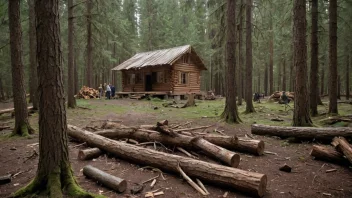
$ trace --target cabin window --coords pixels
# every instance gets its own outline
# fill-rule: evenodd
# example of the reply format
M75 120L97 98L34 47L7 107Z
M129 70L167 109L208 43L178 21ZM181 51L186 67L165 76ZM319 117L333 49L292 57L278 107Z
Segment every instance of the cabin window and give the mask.
M134 74L129 74L129 84L135 84L136 81L135 80L136 75Z
M165 81L165 79L164 72L157 72L157 83L164 83Z
M179 84L188 84L188 76L189 76L187 72L179 72Z
M135 76L135 84L142 84L142 74L141 73L137 73Z

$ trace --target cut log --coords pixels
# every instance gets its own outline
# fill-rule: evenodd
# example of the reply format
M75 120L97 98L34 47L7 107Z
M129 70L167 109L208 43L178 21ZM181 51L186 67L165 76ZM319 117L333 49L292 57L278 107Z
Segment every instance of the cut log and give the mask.
M151 131L140 130L130 129L129 131L125 129L119 130L121 129L116 129L112 130L107 130L95 132L95 133L105 137L117 139L128 138L134 139L141 142L159 142L166 145L193 149L191 148L196 148L200 149L210 156L219 160L233 167L238 167L237 159L239 160L239 155L235 153L223 148L218 148L222 145L217 145L213 143L208 142L207 140L201 141L192 141L194 137L187 136L179 134L173 134L176 135L172 137L168 135L164 135L157 132ZM223 144L231 147L235 147L230 144L236 144L238 140L236 137L229 137ZM217 138L212 137L214 141ZM221 143L222 142L218 140L217 142ZM217 153L218 150L222 151ZM165 125L160 127L166 127ZM229 156L234 155L231 157Z
M342 156L344 155L340 153L335 150L335 149L323 146L315 145L313 145L312 150L310 153L310 155L314 157L316 159L334 163L339 164L344 164L348 163L348 160Z
M261 135L277 136L282 138L295 137L293 138L304 139L308 139L331 140L336 136L348 137L352 137L352 127L327 128L305 127L287 127L275 126L259 125L255 124L251 126L251 130L252 134Z
M88 165L83 168L83 174L87 177L95 180L107 187L112 189L118 192L123 192L125 191L127 187L127 183L125 180L109 174L94 167L89 165Z
M209 126L203 126L191 128L186 128L174 130L174 132L178 132L189 131L201 129L205 129L211 127L211 125L207 125Z
M99 157L99 156L103 154L103 150L102 152L99 148L91 148L87 149L81 150L78 152L78 158L81 160L88 160Z
M9 127L11 126L0 126L0 131L7 129L11 128Z
M0 185L6 184L11 182L11 174L6 175L0 176Z
M246 171L230 167L226 167L221 165L213 164L207 162L156 151L112 140L104 137L81 129L72 125L68 125L68 135L73 138L94 146L110 153L114 154L123 159L165 170L178 173L177 166L180 165L185 173L189 175L200 179L205 182L213 183L222 186L227 186L239 191L245 192L253 195L263 197L266 191L267 176L264 174Z
M236 144L234 150L242 152L249 153L256 155L263 155L265 147L264 141L260 140L251 139L247 138L238 138L238 144ZM206 137L205 139L207 139Z
M6 109L0 110L0 115L7 113L11 113L15 111L15 109L13 108L8 108L10 109ZM33 109L33 106L31 106L26 109L31 110Z
M161 125L163 126L157 126L156 131L160 132L161 133L171 137L175 137L179 135L176 133L171 129L167 126Z
M335 137L332 142L332 144L336 149L338 151L341 153L343 153L350 163L352 164L352 149L350 145L345 138L341 137Z
M158 121L157 124L157 126L163 126L168 125L168 120L161 120L163 121Z
M219 159L232 167L238 167L238 166L240 162L240 156L237 154L221 147L215 145L200 137L198 137L192 139L192 144L196 146L195 147L201 150L206 153L206 154Z

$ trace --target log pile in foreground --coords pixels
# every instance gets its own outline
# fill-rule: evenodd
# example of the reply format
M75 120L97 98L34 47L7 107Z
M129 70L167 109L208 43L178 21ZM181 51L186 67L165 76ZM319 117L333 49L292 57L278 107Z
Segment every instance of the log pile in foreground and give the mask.
M99 91L89 87L83 86L79 92L78 91L77 98L80 99L87 99L98 98L99 96Z
M261 135L278 136L276 137L287 138L292 137L300 139L317 140L331 140L335 137L337 136L346 137L352 137L352 128L350 127L327 128L307 127L291 127L273 126L261 125L255 124L251 126L251 130L252 134Z
M121 142L115 141L93 133L81 129L72 125L68 125L68 135L73 138L80 141L96 147L102 150L113 154L119 157L133 162L151 166L173 172L178 173L178 164L182 168L185 173L196 178L200 179L205 182L213 183L222 186L227 186L241 192L245 192L253 195L263 197L266 191L267 176L264 174L246 171L230 167L227 167L189 158L174 155L136 146Z

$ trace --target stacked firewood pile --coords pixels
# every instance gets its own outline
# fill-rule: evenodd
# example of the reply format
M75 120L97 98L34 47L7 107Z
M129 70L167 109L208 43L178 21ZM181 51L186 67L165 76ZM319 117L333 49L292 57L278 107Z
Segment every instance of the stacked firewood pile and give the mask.
M330 146L313 145L310 155L319 160L323 160L328 162L342 164L349 164L351 167L352 161L352 147L345 138L352 138L352 128L350 127L319 128L311 127L282 127L276 126L256 125L252 125L252 133L259 135L267 135L285 138L289 137L304 140L318 140L322 142L329 142L334 148Z
M95 158L105 152L135 163L139 163L182 175L185 180L202 195L208 195L209 193L202 183L202 181L227 186L239 191L262 197L266 190L267 178L265 174L243 170L237 168L240 162L240 155L234 151L244 152L254 155L262 155L264 152L264 141L247 138L241 138L234 136L228 136L222 131L215 129L216 134L204 131L213 126L185 127L189 122L185 124L169 125L168 120L163 120L154 125L126 126L118 122L106 121L102 121L96 122L87 126L86 130L70 125L68 127L68 135L77 141L85 143L96 148L84 149L79 152L79 159L85 160ZM220 163L202 161L198 158L203 154L214 159ZM101 183L109 187L110 176L99 177ZM115 191L122 191L118 187L123 179L115 178L116 184ZM89 167L89 171L95 172L99 175L102 175L99 171ZM156 178L149 180L153 186L157 182ZM186 157L174 154L181 151ZM154 192L147 192L146 196L152 194ZM163 194L162 190L154 193ZM143 186L144 182L139 185ZM121 185L125 186L125 182Z
M283 91L278 91L274 92L269 98L269 101L272 101L279 102L283 93ZM285 92L285 93L289 100L293 101L294 99L294 92Z
M99 96L99 91L94 89L95 88L86 87L88 86L83 86L77 95L77 98L82 99L87 99L98 98Z

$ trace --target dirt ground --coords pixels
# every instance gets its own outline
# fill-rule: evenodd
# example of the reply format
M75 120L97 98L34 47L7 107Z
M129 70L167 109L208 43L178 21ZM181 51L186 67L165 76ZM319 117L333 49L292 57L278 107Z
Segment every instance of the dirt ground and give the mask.
M294 143L271 137L253 136L265 142L265 150L277 154L266 154L262 156L257 156L241 153L241 162L238 168L266 174L268 178L267 191L265 197L305 197L352 197L352 180L351 167L337 165L312 159L309 154L313 143L307 142ZM84 127L92 121L108 119L121 121L125 125L153 124L160 119L168 119L170 124L180 124L192 121L191 126L213 125L208 131L215 129L223 129L227 135L243 136L250 133L250 124L257 123L276 125L289 125L292 117L292 111L285 111L282 105L265 103L255 104L257 114L240 114L244 124L230 125L218 120L224 105L224 101L198 101L198 106L184 109L164 108L161 101L156 100L150 101L139 101L127 99L119 100L78 100L78 105L89 109L80 108L67 110L69 124ZM144 197L145 192L150 191L150 182L145 184L143 192L136 195L130 195L130 189L134 185L160 174L146 169L142 170L140 165L127 162L116 157L109 157L105 155L91 161L81 161L77 159L78 150L85 147L77 143L69 142L70 158L74 173L81 187L91 192L109 197ZM11 130L2 130L0 138L0 175L17 174L9 184L0 185L0 197L7 197L21 187L27 184L35 175L39 158L32 153L38 152L38 145L34 144L38 142L38 133L29 138L7 138ZM189 198L202 197L177 174L164 173L166 180L163 180L159 177L155 186L152 190L161 188L165 194L157 197L174 198ZM117 193L108 189L85 177L82 173L82 168L88 164L94 166L111 174L126 179L129 188L123 193ZM228 192L227 197L250 197L235 190L212 185L204 182L206 187L210 193L209 197L223 197L224 192ZM0 119L0 125L7 125L13 128L14 120L8 115L2 115ZM339 104L340 114L352 114L352 105ZM38 114L34 113L30 118L31 125L38 131ZM279 171L280 166L287 164L293 168L291 173ZM279 117L285 120L284 122L273 122L269 119L274 117ZM11 107L12 103L1 103L0 109ZM324 113L326 105L319 108L319 113ZM337 169L336 172L325 173L329 169ZM314 123L320 123L316 121L325 117L314 118ZM241 113L245 108L243 104L239 109ZM204 160L219 163L206 158ZM176 155L184 155L175 151Z

